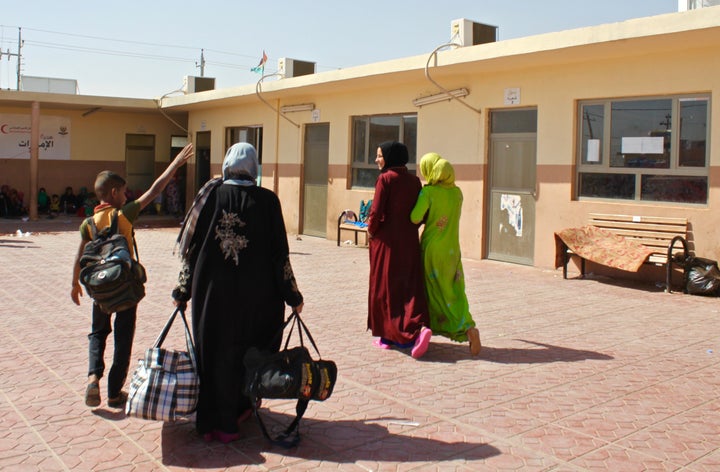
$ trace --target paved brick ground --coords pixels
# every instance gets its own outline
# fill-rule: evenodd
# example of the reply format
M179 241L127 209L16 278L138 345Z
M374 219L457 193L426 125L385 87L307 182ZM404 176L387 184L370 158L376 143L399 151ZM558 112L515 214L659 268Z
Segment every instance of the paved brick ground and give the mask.
M467 347L436 336L425 358L415 362L407 352L373 349L366 327L367 250L309 237L291 238L292 262L306 301L305 318L325 357L338 362L339 380L331 400L312 403L301 425L302 442L296 449L284 450L268 445L253 422L244 425L242 439L232 444L204 443L194 431L192 419L169 424L131 419L103 404L94 410L83 406L90 306L87 299L77 308L69 298L72 259L78 243L76 218L47 221L0 220L0 470L7 471L101 470L118 471L187 470L434 470L613 471L658 470L720 471L719 300L665 292L653 285L639 285L599 278L564 280L559 272L486 261L465 261L468 296L484 345L480 358L470 358ZM138 358L153 341L171 310L169 295L179 264L171 252L177 231L175 221L142 218L137 235L141 258L150 273L146 299L140 305L134 357ZM267 401L262 410L274 427L291 419L293 404ZM170 337L180 345L180 330ZM16 237L17 228L31 235Z

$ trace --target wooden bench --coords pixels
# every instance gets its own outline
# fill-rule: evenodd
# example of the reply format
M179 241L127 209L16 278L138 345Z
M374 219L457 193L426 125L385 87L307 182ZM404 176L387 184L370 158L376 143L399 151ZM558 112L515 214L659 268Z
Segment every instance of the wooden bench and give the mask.
M643 263L666 267L666 291L671 292L671 276L673 263L682 263L689 255L687 242L688 230L688 222L686 218L590 213L588 219L588 224L605 230L641 244L653 251ZM573 255L577 256L564 243L563 278L567 280L567 265ZM585 259L580 257L581 277L585 277ZM678 256L675 249L678 242L682 247L682 253Z
M340 246L341 236L341 231L350 231L354 232L355 245L358 246L358 233L365 233L365 245L368 244L367 226L360 226L353 223L360 222L360 221L356 213L351 210L347 209L342 212L338 218L337 229L337 245Z

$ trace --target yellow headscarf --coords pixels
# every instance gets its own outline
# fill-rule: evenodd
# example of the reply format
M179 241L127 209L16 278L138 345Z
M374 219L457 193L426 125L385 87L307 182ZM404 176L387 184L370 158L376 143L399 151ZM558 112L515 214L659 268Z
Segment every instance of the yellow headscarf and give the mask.
M430 152L426 154L421 158L420 169L424 179L431 185L439 185L445 187L450 187L454 186L455 180L454 170L451 164L446 160L442 158L439 154Z

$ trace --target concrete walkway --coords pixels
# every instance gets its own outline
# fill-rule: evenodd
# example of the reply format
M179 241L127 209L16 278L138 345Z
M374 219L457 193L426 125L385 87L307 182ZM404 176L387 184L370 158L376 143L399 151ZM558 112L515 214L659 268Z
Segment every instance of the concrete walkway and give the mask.
M86 297L78 308L69 299L72 263L79 240L76 217L47 221L0 220L0 471L106 470L111 471L198 470L491 471L499 470L552 471L720 470L720 300L665 292L658 287L598 278L563 280L560 272L489 261L465 261L467 292L484 346L480 357L471 359L467 347L436 336L424 358L416 362L404 351L375 349L366 327L368 258L367 249L336 245L332 240L290 236L291 260L306 301L304 316L325 358L338 362L339 377L334 394L325 402L312 402L301 424L301 446L287 451L267 444L254 422L244 424L241 440L227 445L203 442L194 431L193 418L173 424L137 420L104 404L94 410L83 405L91 305ZM141 259L149 273L146 298L140 304L133 357L138 358L151 345L172 310L169 295L180 265L172 251L178 223L167 219L171 227L141 217L137 236ZM267 401L261 411L276 430L293 417L293 402ZM183 344L179 327L170 334L167 347ZM109 362L112 345L110 341L105 359ZM33 234L18 237L15 230Z

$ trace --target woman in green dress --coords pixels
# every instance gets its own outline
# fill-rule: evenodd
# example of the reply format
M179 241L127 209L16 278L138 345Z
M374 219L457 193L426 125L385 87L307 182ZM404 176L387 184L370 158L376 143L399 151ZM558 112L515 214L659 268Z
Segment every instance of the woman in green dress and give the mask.
M422 189L410 217L413 223L425 222L421 238L421 248L425 274L425 284L430 316L430 326L434 334L438 334L459 342L469 341L471 355L478 355L481 349L481 344L478 330L470 313L466 294L459 239L459 224L463 198L461 190L455 185L455 177L452 165L436 153L428 153L423 156L420 163L420 170L427 183Z

